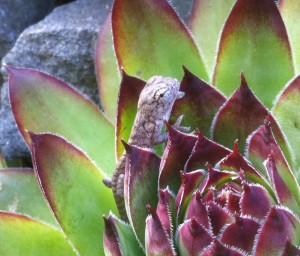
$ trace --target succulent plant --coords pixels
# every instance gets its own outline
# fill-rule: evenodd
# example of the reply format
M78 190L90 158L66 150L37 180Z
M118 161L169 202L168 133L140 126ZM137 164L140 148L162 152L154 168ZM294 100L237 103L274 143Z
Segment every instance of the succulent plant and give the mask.
M300 148L299 123L300 77L296 75L299 68L299 6L296 0L281 0L278 8L272 0L205 1L195 0L190 25L194 38L166 0L115 0L111 15L100 32L96 53L96 68L103 112L89 100L67 84L52 76L32 69L8 67L10 97L13 113L19 129L32 153L33 169L27 168L20 169L2 168L0 174L0 255L300 255L300 193L299 182ZM181 79L180 90L185 92L185 97L175 102L170 121L165 125L169 135L166 145L159 145L155 152L120 142L128 139L136 111L139 94L148 78L157 74ZM125 203L129 224L119 219L111 191L101 181L106 176L111 176L116 161L124 151L128 152L124 188ZM171 126L183 114L183 125L191 127L191 134L179 132ZM123 79L119 83L119 69Z

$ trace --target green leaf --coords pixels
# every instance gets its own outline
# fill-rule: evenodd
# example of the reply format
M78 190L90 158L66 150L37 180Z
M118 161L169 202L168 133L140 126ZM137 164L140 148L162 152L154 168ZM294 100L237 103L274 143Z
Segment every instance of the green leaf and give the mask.
M38 185L36 178L32 169L28 168L19 168L19 169L8 168L6 169L0 169L0 210L6 211L14 213L14 212L29 215L34 218L48 223L54 226L57 226L57 223L43 196L41 191Z
M211 77L213 70L213 66L215 62L218 40L219 42L220 33L227 18L236 0L194 0L194 4L192 10L190 25L191 30L202 54L202 57L209 75Z
M7 166L7 164L3 154L0 148L0 168L6 168Z
M112 26L115 50L118 62L120 68L124 68L128 74L147 80L154 75L168 76L181 79L183 73L181 67L183 64L190 70L205 80L209 80L198 50L194 41L188 30L179 18L174 10L170 5L167 0L115 0L112 12Z
M19 255L26 256L32 256L36 255L51 256L63 255L65 256L72 255L72 256L76 255L69 243L65 239L63 233L56 229L54 229L43 223L22 215L5 212L0 212L0 256L15 256Z
M27 144L31 147L31 140L29 135L26 130L36 133L43 133L48 132L58 134L64 136L65 138L81 148L107 174L111 174L114 169L115 164L114 145L114 128L108 120L104 118L102 114L99 110L91 101L63 82L49 75L35 70L22 68L8 68L9 74L9 87L12 110L18 126Z
M105 224L105 237L104 241L106 253L106 255L117 255L118 253L123 256L140 255L144 255L143 251L138 242L130 225L119 219L114 215L111 212L108 217L104 218Z
M119 95L117 111L116 139L116 153L119 158L124 151L124 147L122 143L121 144L121 139L128 141L134 122L137 111L137 108L139 96L142 90L145 85L145 82L141 80L134 77L128 76L123 70L122 74L122 78Z
M116 59L113 47L112 31L111 24L111 15L109 15L100 32L96 43L95 66L97 78L101 101L102 106L104 109L104 115L109 119L112 124L115 124L119 85L120 82L118 68L116 63Z
M73 146L65 140L57 136L48 134L39 135L31 134L32 144L32 153L34 165L34 169L39 179L42 190L55 216L68 238L73 244L77 251L82 255L99 255L103 253L103 234L104 224L100 216L108 213L110 209L116 210L111 190L106 188L102 182L103 176L89 158L77 148Z
M300 99L300 76L297 77L290 81L283 90L278 97L274 106L273 113L275 117L280 125L286 136L296 157L296 161L299 168L300 164L300 146L299 148L300 140L300 103L299 105Z
M295 66L299 73L300 69L300 28L299 24L300 20L299 14L300 10L300 5L298 0L279 0L279 10L286 27L290 42L294 59Z
M279 12L276 5L273 0L237 0L237 1L224 26L221 36L218 53L216 66L214 72L213 83L227 95L231 94L236 88L239 78L239 74L243 71L247 77L250 85L254 92L267 107L270 108L275 97L286 82L294 75L293 60L286 30Z
M158 201L158 197L157 193L158 187L158 176L159 172L160 158L152 152L148 150L126 144L123 145L126 147L127 160L125 169L124 188L124 198L127 215L130 223L141 245L144 246L145 238L145 221L148 214L146 207L147 204L153 205L157 205Z

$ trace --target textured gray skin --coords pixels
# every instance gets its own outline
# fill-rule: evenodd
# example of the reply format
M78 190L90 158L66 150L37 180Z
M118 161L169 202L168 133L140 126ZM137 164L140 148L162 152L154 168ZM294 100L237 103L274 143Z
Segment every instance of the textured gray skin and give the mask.
M165 121L169 120L170 114L175 101L183 97L184 93L179 91L180 84L178 80L173 78L158 76L154 76L148 80L140 95L138 103L138 109L128 143L132 145L153 150L154 146L167 140L167 134L161 134L164 122ZM126 152L120 158L112 177L112 179L104 179L103 181L107 186L112 188L114 196L121 218L127 221L127 218L124 201L124 181L126 158ZM181 116L176 123L175 126L179 126L182 118Z

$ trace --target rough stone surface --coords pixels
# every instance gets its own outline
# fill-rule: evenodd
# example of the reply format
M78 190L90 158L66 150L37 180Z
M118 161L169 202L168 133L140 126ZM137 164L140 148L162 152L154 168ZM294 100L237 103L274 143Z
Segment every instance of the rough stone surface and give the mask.
M193 1L191 0L172 0L170 1L172 5L176 10L179 15L183 21L185 21L188 25L189 17L191 12Z
M26 29L19 37L15 45L7 55L3 58L2 62L14 66L18 66L35 68L51 74L75 86L80 90L96 101L98 96L97 89L96 80L94 72L94 44L101 26L107 16L111 4L111 0L81 0L58 7L42 21ZM6 84L4 84L1 94L0 119L0 146L5 156L10 159L27 156L29 152L18 131L10 108ZM5 81L7 80L5 68L2 68Z
M42 18L53 9L55 2L54 0L40 1L42 0L1 0L0 3L0 59L4 56L13 45L19 34L27 27L31 24L35 23Z

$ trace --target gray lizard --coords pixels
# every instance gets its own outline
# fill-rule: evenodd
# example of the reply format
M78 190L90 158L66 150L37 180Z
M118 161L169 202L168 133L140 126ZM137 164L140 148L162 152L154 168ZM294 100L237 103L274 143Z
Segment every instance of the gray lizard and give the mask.
M128 142L128 144L144 148L153 149L154 146L167 140L167 134L162 134L162 129L165 121L168 121L175 101L183 97L184 96L184 92L179 91L180 84L178 80L173 78L159 76L155 76L150 78L141 92L139 98L137 112L132 130ZM124 202L124 182L126 158L126 153L123 153L119 160L111 178L105 178L103 181L105 185L112 188L113 193L121 218L127 221L127 217ZM179 127L181 121L183 116L180 116L174 125L175 127Z

